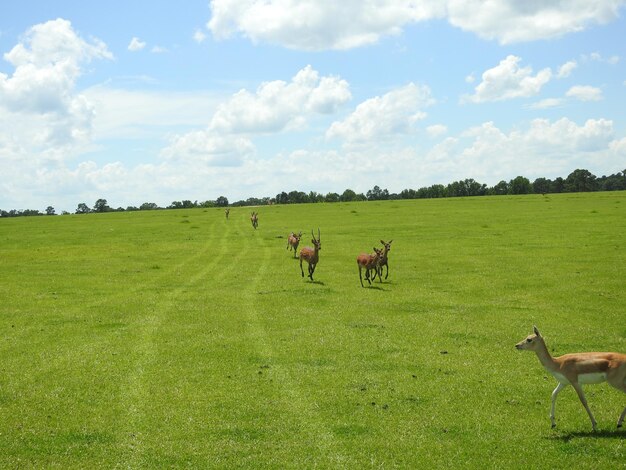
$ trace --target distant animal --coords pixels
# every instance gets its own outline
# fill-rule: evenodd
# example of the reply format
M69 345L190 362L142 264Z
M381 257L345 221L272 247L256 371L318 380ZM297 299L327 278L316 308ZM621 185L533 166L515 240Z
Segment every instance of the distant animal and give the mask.
M287 250L292 249L294 254L294 258L298 257L297 256L296 252L302 236L302 231L297 234L295 232L291 232L289 236L288 235L287 246Z
M258 213L257 213L253 211L250 218L253 228L256 230L258 226Z
M378 269L378 264L383 251L382 249L378 249L374 247L374 254L370 254L362 253L357 256L357 261L361 286L364 287L363 282L362 274L362 270L365 269L365 278L371 286L371 280L375 279ZM373 272L373 274L370 281L370 272Z
M576 392L591 421L592 429L596 430L596 422L588 405L583 391L582 384L597 384L605 381L615 388L626 393L626 354L610 352L592 352L567 354L554 358L550 354L543 338L537 328L533 327L534 333L515 345L518 350L527 350L534 351L545 370L557 380L558 384L552 394L552 398L550 418L552 427L556 427L555 414L556 399L561 390L568 385L572 385ZM620 416L617 423L618 428L622 427L626 412L626 406Z
M379 241L383 244L383 248L378 264L377 270L379 277L379 279L382 283L382 276L383 266L386 266L386 270L385 279L387 279L389 271L388 260L388 254L391 249L391 244L393 240L386 242L382 239Z
M230 210L231 209L227 208L226 207L225 212L226 219L229 219L229 216Z
M312 238L311 242L314 246L313 248L306 246L302 248L299 255L301 272L304 278L304 272L302 266L304 260L308 263L308 277L313 281L313 274L315 270L317 264L319 260L319 252L321 249L321 242L320 231L318 227L318 235L317 240L314 235L312 230L311 232Z

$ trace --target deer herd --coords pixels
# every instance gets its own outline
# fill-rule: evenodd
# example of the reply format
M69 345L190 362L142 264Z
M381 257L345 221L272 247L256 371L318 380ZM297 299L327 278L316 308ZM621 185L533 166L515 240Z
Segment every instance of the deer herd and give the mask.
M595 384L606 382L626 394L626 354L611 352L596 352L572 353L557 357L552 357L539 330L534 326L534 333L515 345L517 350L527 350L535 352L544 369L557 380L557 385L552 393L550 418L552 427L556 427L555 414L556 399L561 390L569 385L574 388L591 421L592 429L596 431L597 423L588 405L582 386L584 384ZM386 266L385 280L389 273L388 256L391 246L392 240L386 242L381 239L382 248L373 247L374 253L361 253L356 257L361 286L363 287L363 269L365 273L365 280L371 285L377 276L382 283L384 269ZM304 277L303 260L308 264L308 276L313 282L313 275L319 260L319 253L321 249L321 237L319 227L317 236L311 231L313 247L305 246L300 250L299 257L296 253L302 237L302 232L291 232L287 239L287 250L293 250L294 258L299 258L302 278ZM626 417L626 406L618 417L617 428L621 428ZM258 228L258 213L253 211L250 218L254 229ZM226 209L227 220L230 210Z

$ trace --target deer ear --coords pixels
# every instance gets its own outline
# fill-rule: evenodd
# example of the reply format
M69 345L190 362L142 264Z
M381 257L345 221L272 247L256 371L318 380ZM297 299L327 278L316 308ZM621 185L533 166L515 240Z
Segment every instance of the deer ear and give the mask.
M541 335L539 331L536 326L533 326L533 330L536 335L540 337Z

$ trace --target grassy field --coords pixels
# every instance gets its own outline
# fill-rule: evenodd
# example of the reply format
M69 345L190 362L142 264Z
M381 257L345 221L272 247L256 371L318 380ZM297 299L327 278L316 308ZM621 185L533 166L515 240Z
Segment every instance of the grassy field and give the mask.
M626 396L605 384L586 387L587 398L600 427L595 434L571 386L561 393L557 407L557 429L550 430L550 395L557 382L545 373L534 354L516 351L513 345L531 332L533 323L541 329L554 355L583 350L626 350L626 192L259 207L259 230L252 230L248 208L232 208L228 222L219 208L0 219L0 468L244 468L452 468L626 468L626 431L614 430ZM365 289L360 286L355 256L380 244L379 239L393 239L389 279ZM310 230L320 228L322 248L314 282L301 278L299 264L285 248L289 231L304 230L303 245L310 245Z

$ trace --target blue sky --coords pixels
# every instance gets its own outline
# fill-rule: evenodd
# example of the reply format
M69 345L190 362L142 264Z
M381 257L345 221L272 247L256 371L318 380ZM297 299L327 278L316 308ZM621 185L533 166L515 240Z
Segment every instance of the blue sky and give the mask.
M60 1L3 2L0 8L0 209L74 210L80 202L91 206L102 197L114 208L153 202L163 206L182 199L202 201L224 195L231 201L295 190L342 193L347 188L364 193L376 184L393 192L471 177L489 185L521 175L531 178L565 176L575 168L586 168L598 176L626 170L626 0L574 0L566 2L466 1L257 0L90 2Z

